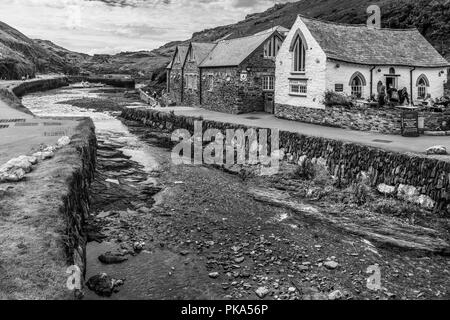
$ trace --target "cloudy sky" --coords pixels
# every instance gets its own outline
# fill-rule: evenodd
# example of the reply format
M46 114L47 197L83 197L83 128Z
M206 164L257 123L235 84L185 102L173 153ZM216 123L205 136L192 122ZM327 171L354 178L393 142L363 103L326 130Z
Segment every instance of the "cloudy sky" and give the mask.
M132 51L153 49L170 41L187 39L195 32L208 28L233 23L243 19L246 14L263 11L279 2L287 2L288 0L113 0L0 0L0 20L12 26L32 38L39 38L53 41L57 44L72 50L91 54L98 53L116 53L122 51Z

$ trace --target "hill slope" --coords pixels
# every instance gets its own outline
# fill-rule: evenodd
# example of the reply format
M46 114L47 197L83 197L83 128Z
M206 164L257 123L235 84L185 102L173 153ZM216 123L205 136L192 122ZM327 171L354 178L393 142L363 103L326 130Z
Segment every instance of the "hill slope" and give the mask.
M190 41L202 41L206 42L215 41L224 37L233 38L251 35L278 25L291 28L298 14L330 21L353 24L365 24L367 19L366 9L371 3L381 6L383 27L400 28L408 28L415 27L434 45L436 49L450 59L450 0L303 0L297 2L278 4L264 12L248 15L246 19L235 24L213 28L194 33L191 39L180 43L186 43ZM169 62L169 58L164 59L165 55L159 55L157 60L149 57L148 62L155 66L155 70L163 68ZM177 43L172 43L151 52L159 53L164 47L164 53L171 53Z
M10 26L0 21L0 78L9 79L20 79L21 77L32 76L37 72L43 73L56 72L70 72L72 68L72 64L63 57L47 49Z
M182 43L186 44L190 41L212 42L225 37L233 38L251 35L278 25L290 28L299 14L314 18L344 23L357 24L365 23L367 18L366 9L370 4L378 4L382 11L382 22L384 27L399 28L406 28L415 27L441 52L450 60L450 0L303 0L295 2L278 4L264 12L249 15L243 20L235 24L208 29L194 33L190 39L183 41L171 42L153 51L125 52L114 55L94 55L93 57L83 54L72 52L45 40L32 40L9 26L0 22L0 77L6 76L17 77L36 72L67 72L88 71L99 74L123 73L132 75L139 78L164 81L164 68L168 64L177 44Z

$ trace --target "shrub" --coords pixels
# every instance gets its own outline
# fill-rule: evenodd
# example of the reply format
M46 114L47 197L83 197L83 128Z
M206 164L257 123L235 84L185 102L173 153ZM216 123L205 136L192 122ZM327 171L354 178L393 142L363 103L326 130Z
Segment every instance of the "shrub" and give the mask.
M318 186L330 186L334 184L333 179L327 168L324 164L320 163L312 163L310 159L305 159L298 167L295 174L299 178L305 180L310 180L314 184Z
M301 179L306 180L311 180L313 179L315 175L315 171L314 166L311 161L310 161L307 159L305 159L298 167L295 173L295 176Z
M373 193L370 184L370 179L367 175L366 173L361 173L358 177L356 182L355 182L350 186L348 191L352 194L353 200L356 204L361 205L363 205L374 199Z
M422 214L422 210L416 205L406 202L393 199L382 199L375 202L371 205L371 209L375 212L381 214L405 218L413 218Z
M327 91L325 94L324 104L329 107L332 106L336 106L353 107L354 105L353 101L352 101L351 97L344 95L346 94L341 94L331 91Z

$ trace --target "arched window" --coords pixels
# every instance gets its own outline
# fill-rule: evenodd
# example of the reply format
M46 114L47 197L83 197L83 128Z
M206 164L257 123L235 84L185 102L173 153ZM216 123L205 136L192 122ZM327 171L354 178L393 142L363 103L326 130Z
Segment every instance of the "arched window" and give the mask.
M395 73L395 68L391 67L389 70L389 74L395 74L396 72Z
M427 87L429 87L429 82L426 76L422 74L418 79L416 84L418 93L418 97L422 99L426 98L427 94Z
M301 72L305 71L306 63L306 49L305 44L300 36L297 36L293 49L293 61L294 59L293 67L293 71L296 72Z
M363 96L363 89L366 84L366 82L364 76L359 72L357 72L350 78L351 95L354 96L358 98L362 98Z

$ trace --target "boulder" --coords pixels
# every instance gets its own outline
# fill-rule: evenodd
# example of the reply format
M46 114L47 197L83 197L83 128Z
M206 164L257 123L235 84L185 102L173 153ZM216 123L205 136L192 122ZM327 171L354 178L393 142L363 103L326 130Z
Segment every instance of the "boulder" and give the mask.
M118 292L118 288L124 284L124 280L117 280L112 278L105 273L101 273L90 278L86 284L89 289L93 291L100 296L110 297L114 292Z
M71 141L69 137L65 136L59 139L57 143L58 147L63 147L69 145Z
M255 292L257 296L261 299L262 299L268 295L269 293L269 289L266 287L259 287Z
M103 263L104 264L116 264L121 263L129 259L120 254L115 254L110 252L106 252L106 253L101 255L98 257L99 261Z
M429 155L448 155L446 147L439 145L436 146L434 146L427 149L426 152Z
M417 189L413 186L400 184L397 191L397 197L401 199L410 202L415 203L420 194Z
M426 195L421 195L417 198L416 203L416 204L420 205L423 208L428 210L432 210L436 206L436 202L428 196Z
M340 290L336 290L332 292L328 295L328 299L331 300L338 300L342 299L344 295L342 293Z
M16 182L20 181L24 178L26 173L25 172L23 169L13 169L15 170L6 171L4 172L0 171L0 183L7 182Z
M396 190L395 186L391 186L383 183L377 186L377 190L382 194L387 195L394 195Z
M42 152L37 152L33 154L33 157L35 157L40 160L44 160L52 158L54 155L55 154L51 151L40 151Z
M333 261L328 261L324 263L324 266L328 269L332 270L336 269L339 265L337 262Z

